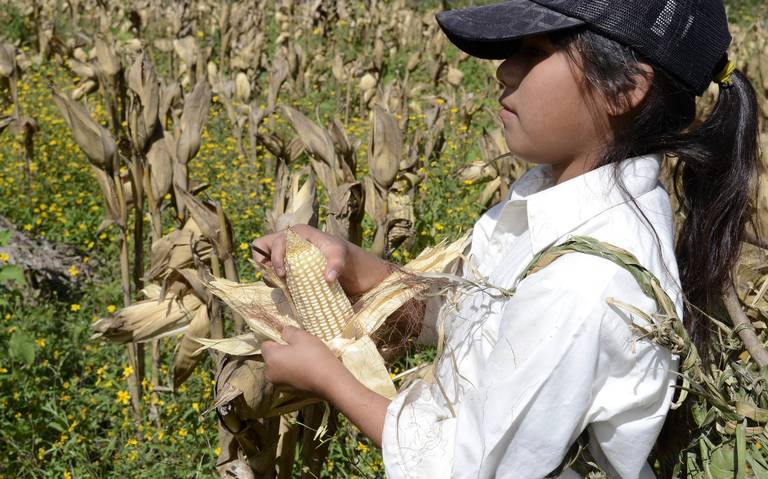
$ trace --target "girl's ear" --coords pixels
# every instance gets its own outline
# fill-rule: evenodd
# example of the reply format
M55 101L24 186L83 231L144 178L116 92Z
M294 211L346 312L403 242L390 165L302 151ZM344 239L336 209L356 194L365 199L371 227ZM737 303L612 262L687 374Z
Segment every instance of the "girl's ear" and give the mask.
M630 112L641 104L645 98L653 83L654 77L654 71L651 65L644 63L637 63L636 68L640 70L637 74L633 75L634 84L628 84L623 90L620 96L618 105L612 104L608 106L608 111L611 116L621 116Z

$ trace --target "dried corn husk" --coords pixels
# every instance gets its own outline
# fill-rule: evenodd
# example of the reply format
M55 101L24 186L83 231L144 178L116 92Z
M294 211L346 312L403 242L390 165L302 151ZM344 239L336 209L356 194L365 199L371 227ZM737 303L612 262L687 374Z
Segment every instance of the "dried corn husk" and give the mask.
M148 164L151 172L150 178L152 194L158 206L162 203L165 195L171 192L173 179L173 169L172 158L165 140L161 138L156 141L152 142L146 155Z
M172 335L183 333L187 328L195 313L204 304L194 295L187 295L182 298L175 297L169 297L164 300L159 300L160 292L159 288L151 290L150 299L135 303L124 308L111 317L100 319L90 326L95 331L91 338L98 338L102 337L116 342L144 342Z
M238 72L235 78L235 95L238 100L243 103L247 102L250 97L251 93L251 87L250 82L247 76L244 72Z
M6 43L2 43L0 46L0 76L7 77L11 77L16 67L16 54L15 56L16 48L12 44Z
M178 388L191 375L201 358L201 354L197 352L199 345L193 338L208 338L210 335L209 316L207 307L202 306L197 309L180 343L174 359L173 372L173 380L174 388Z
M390 113L376 105L371 114L371 120L372 128L369 145L369 169L374 180L382 187L388 189L395 180L399 168L402 146L402 133L396 118Z
M185 164L196 155L200 147L202 129L206 123L211 100L211 92L207 81L201 81L196 85L190 96L185 99L180 123L181 129L181 134L177 144L176 158L181 164Z
M142 53L132 65L128 74L128 86L138 98L139 105L133 104L129 111L129 126L132 142L136 151L143 152L147 149L150 139L160 125L158 119L160 96L160 86L156 75L148 58Z
M150 267L144 276L149 280L158 280L167 276L174 270L186 268L193 265L195 255L204 260L209 258L212 250L211 243L203 240L201 231L194 219L188 219L182 229L174 231L154 242L151 249L150 262Z
M100 36L96 38L95 45L95 50L100 69L109 76L115 76L121 71L122 67L111 41L108 41Z
M432 271L442 271L458 258L467 245L468 235L448 246L443 245L427 249L402 270L394 272L379 285L361 298L359 306L349 319L341 315L346 327L325 341L329 347L366 386L388 397L393 397L395 390L384 365L385 364L369 337L383 324L385 319L407 301L426 290L429 283L420 284L403 280L404 276ZM222 340L211 340L201 339L202 349L213 348L229 354L250 355L260 354L260 343L267 339L282 341L279 335L279 325L290 324L300 324L290 288L273 273L267 273L267 279L276 284L277 288L271 288L262 283L240 286L218 279L208 282L210 290L243 316L251 329L248 334ZM310 281L326 283L322 276L323 266L320 262L313 267L321 276ZM286 252L286 269L289 270L294 252ZM305 241L309 248L315 247Z
M313 167L317 173L322 183L331 189L337 185L337 179L336 172L338 163L333 140L329 132L315 124L301 112L291 107L283 106L282 111L298 134L302 142L308 150L318 162L313 163Z
M309 168L290 175L289 188L285 188L285 182L278 183L278 189L275 194L275 208L267 214L271 231L281 231L297 224L311 224L316 217L317 213L316 189L314 176ZM300 182L303 176L308 176L301 187Z
M456 68L450 67L446 75L446 79L449 84L453 87L457 88L461 85L464 75L462 71Z
M75 141L89 159L93 165L112 175L113 161L117 148L114 140L109 132L92 118L84 106L61 95L54 89L53 98L68 125L72 131Z

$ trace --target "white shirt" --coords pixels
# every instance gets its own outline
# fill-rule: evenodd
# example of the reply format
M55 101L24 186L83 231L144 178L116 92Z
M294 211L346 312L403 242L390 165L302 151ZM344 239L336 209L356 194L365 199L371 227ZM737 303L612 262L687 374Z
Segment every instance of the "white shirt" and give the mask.
M591 452L610 477L633 478L655 477L646 461L672 401L678 358L650 341L638 339L627 324L632 320L641 325L643 321L605 303L610 296L648 312L657 312L656 302L644 295L632 275L607 259L572 252L523 280L513 297L498 301L481 292L469 294L453 310L444 304L437 319L445 325L446 349L435 367L436 382L416 380L403 388L389 405L383 429L382 452L388 478L543 478L558 466L571 445L586 427L589 431ZM612 180L612 164L555 185L548 165L533 167L512 185L509 197L485 213L474 226L469 261L491 284L508 289L536 252L573 235L587 235L626 249L658 278L682 317L682 303L677 266L674 255L674 229L669 196L658 179L661 155L647 155L620 162L622 181L657 232L661 244ZM580 477L570 469L560 477ZM471 277L470 268L464 267L463 276Z

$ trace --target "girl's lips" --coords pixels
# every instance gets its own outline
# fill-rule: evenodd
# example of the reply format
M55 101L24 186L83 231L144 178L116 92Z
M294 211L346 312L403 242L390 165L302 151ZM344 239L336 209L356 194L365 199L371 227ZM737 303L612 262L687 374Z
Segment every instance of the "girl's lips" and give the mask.
M518 115L513 111L511 110L506 108L502 108L500 111L499 115L502 119L505 118L510 118L515 117Z

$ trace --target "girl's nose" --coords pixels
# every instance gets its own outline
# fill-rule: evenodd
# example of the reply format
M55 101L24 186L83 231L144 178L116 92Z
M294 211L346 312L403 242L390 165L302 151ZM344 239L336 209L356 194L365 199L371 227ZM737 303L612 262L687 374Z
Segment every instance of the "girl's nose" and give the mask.
M496 77L497 81L507 88L514 89L516 88L520 81L520 68L516 68L515 64L511 58L503 61L498 67L496 73Z

